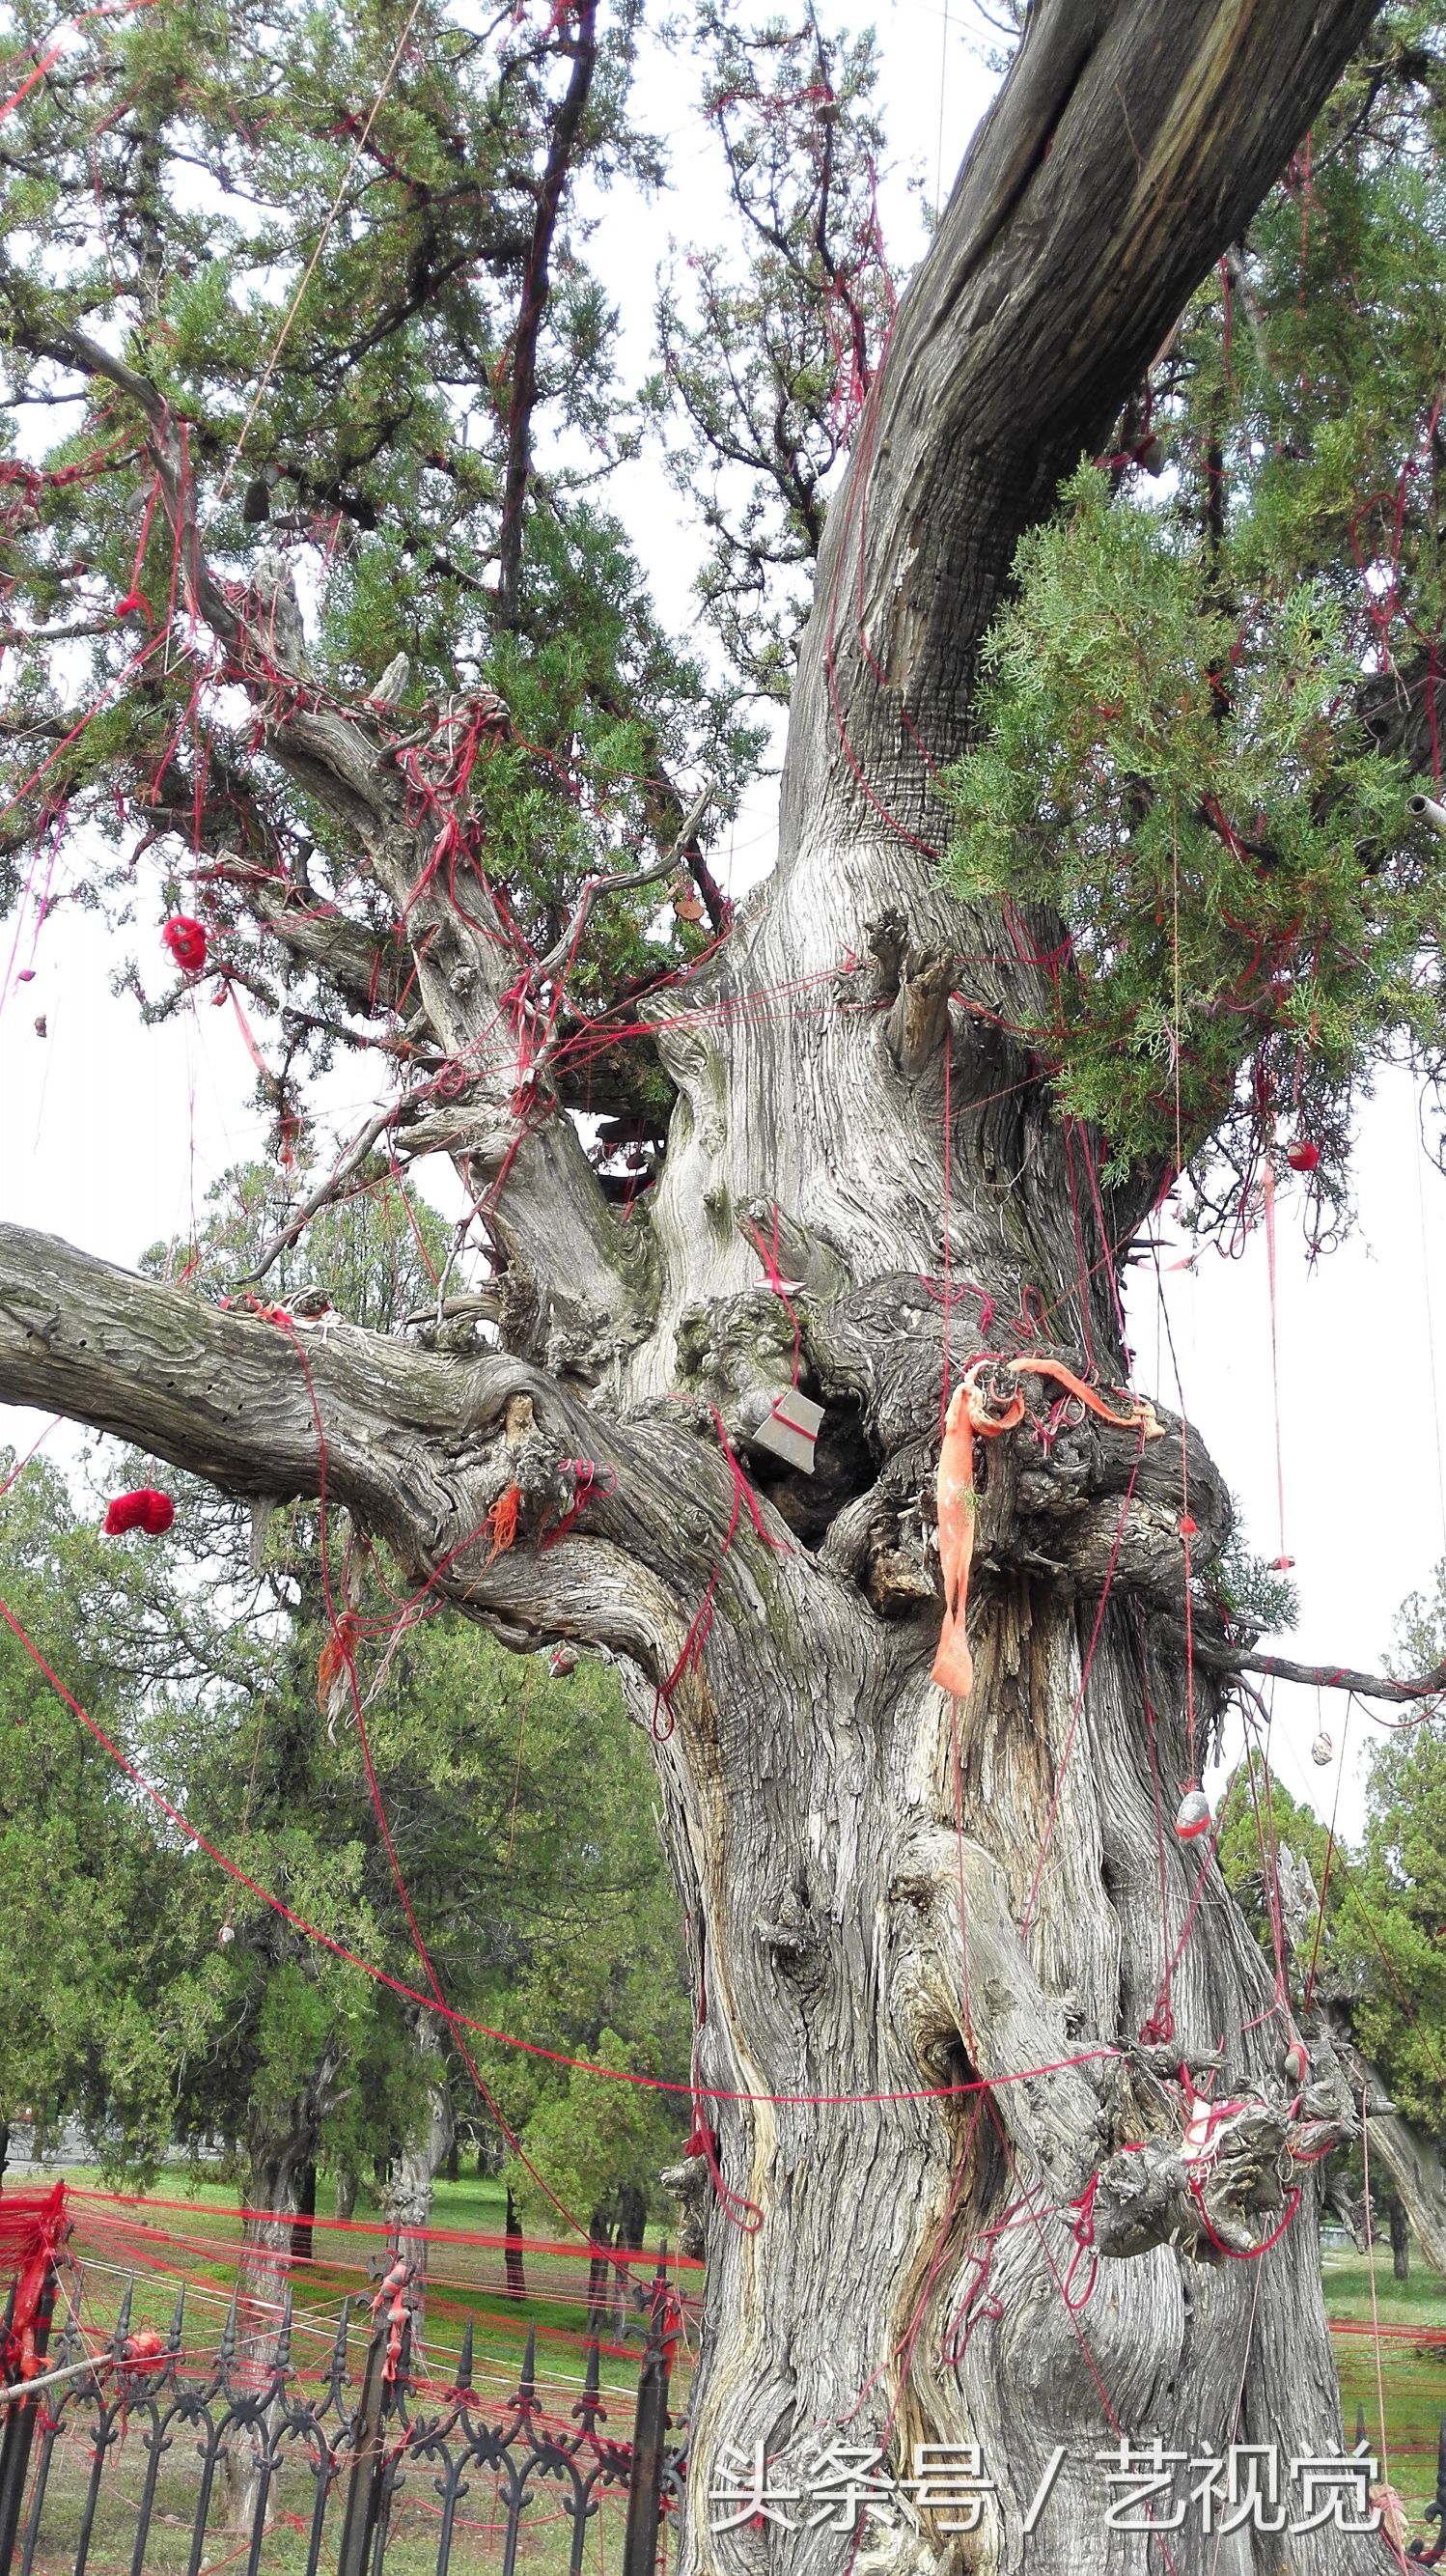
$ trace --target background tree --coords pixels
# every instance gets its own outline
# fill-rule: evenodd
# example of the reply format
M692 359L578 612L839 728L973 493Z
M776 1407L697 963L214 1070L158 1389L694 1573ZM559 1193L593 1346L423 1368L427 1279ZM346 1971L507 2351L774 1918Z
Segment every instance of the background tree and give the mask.
M7 1628L0 1639L0 1983L8 2000L0 2034L0 2143L12 2154L18 2127L27 2147L56 2142L67 2121L81 2117L113 2148L107 2115L118 2100L152 2123L168 2108L151 2005L176 1967L174 1924L181 1872L180 1848L155 1833L114 1762L76 1721ZM54 1664L79 1676L73 1686L118 1746L135 1751L135 1715L112 1652L108 1587L93 1529L77 1519L59 1473L38 1459L19 1476L14 1452L0 1455L0 1552L4 1597Z
M873 34L827 42L812 13L796 28L780 18L749 28L735 8L706 6L699 10L695 42L709 66L703 106L721 144L737 227L734 239L675 249L659 283L656 319L661 369L647 391L676 487L700 508L710 543L699 596L735 670L763 696L787 702L807 608L807 579L821 540L828 490L868 392L894 302L875 200L883 137L873 105L878 70Z
M1339 1189L1346 1103L1379 1036L1434 1062L1438 865L1404 798L1436 739L1434 28L1422 12L1355 0L1040 0L899 313L827 517L793 686L777 871L729 937L678 773L730 788L750 748L657 634L617 535L540 446L545 354L575 404L601 382L572 177L641 171L621 102L628 20L605 42L587 0L485 41L423 8L395 65L374 23L205 4L151 29L109 20L21 99L3 132L23 224L0 280L19 399L68 435L11 475L23 683L7 719L29 848L88 818L203 917L204 966L276 1004L278 1148L307 1055L369 1044L397 1080L331 1176L344 1189L367 1151L451 1157L469 1210L471 1346L441 1348L129 1276L12 1228L0 1237L0 1389L101 1423L260 1503L317 1497L509 1645L605 1644L651 1737L694 1973L696 2114L717 2129L726 2207L693 2159L710 2254L689 2478L703 2496L728 2444L803 2476L817 2441L980 2443L993 2478L976 2563L1017 2567L1024 2513L1059 2445L1060 2474L1030 2561L1044 2576L1106 2562L1096 2453L1117 2434L1211 2452L1240 2435L1307 2456L1341 2439L1309 2209L1315 2154L1350 2121L1349 2089L1328 2063L1303 2098L1287 2071L1292 2021L1243 1919L1169 1820L1218 1722L1219 1677L1272 1661L1228 1639L1204 1584L1231 1512L1202 1445L1179 1421L1068 1419L1014 1359L1121 1376L1120 1262L1172 1184L1209 1219L1222 1155L1251 1177L1299 1121L1319 1196ZM929 1679L943 1608L932 1515L941 1416L978 1344L988 1444L962 1698ZM1192 2094L1223 2032L1232 2135L1202 2173L1188 2149ZM258 553L245 477L271 465L310 510ZM929 2507L870 2544L882 2564L941 2565L956 2548ZM779 1454L776 1407L796 1386L826 1407L812 1476ZM780 2567L842 2566L856 2541L816 2523L760 2545ZM1158 362L1183 497L1171 516L1147 498ZM1323 2529L1290 2544L1308 2576L1346 2569L1355 2544ZM688 2563L731 2562L737 2548L693 2513ZM197 213L178 176L201 159L223 202ZM1218 2545L1195 2526L1170 2551L1195 2576ZM1213 275L1237 253L1229 354ZM254 266L283 276L286 310L248 290ZM1060 2295L1088 2240L1090 2298ZM1363 689L1356 633L1382 647Z

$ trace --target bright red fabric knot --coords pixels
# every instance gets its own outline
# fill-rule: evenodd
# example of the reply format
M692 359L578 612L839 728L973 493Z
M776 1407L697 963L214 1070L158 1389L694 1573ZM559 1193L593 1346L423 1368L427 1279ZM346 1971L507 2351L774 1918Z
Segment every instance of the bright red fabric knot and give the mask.
M175 1507L169 1495L156 1489L143 1488L120 1494L108 1504L103 1527L106 1535L122 1535L138 1528L149 1535L160 1536L170 1529L175 1517Z
M1320 1147L1311 1140L1301 1138L1291 1143L1287 1150L1287 1161L1291 1169L1301 1173L1309 1173L1316 1169L1320 1161Z
M1179 1525L1180 1535L1188 1538L1198 1533L1198 1525L1192 1516L1187 1513L1181 1519Z
M165 924L161 934L163 942L181 971L190 974L199 972L205 964L207 945L207 932L200 922L188 916L178 915L170 918Z

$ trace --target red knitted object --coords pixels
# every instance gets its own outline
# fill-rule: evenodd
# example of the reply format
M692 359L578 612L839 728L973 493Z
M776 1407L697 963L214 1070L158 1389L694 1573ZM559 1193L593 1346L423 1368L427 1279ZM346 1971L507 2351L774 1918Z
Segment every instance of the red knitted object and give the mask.
M120 1494L108 1504L103 1527L106 1535L121 1535L137 1529L149 1535L160 1536L171 1528L175 1515L175 1507L169 1495L156 1489L143 1488Z
M163 942L170 952L176 964L185 974L198 973L206 963L207 935L204 926L192 917L177 914L166 921L161 934Z

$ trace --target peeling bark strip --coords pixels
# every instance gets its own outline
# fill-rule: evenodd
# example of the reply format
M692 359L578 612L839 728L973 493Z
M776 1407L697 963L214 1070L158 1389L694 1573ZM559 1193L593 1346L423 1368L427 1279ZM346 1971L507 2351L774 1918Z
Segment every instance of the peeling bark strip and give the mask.
M499 1351L462 1362L293 1318L307 1358L262 1313L220 1312L15 1228L0 1229L0 1395L72 1413L259 1501L319 1490L323 1425L328 1495L390 1541L413 1576L520 1646L569 1637L614 1651L641 1723L675 1674L658 1780L701 2001L696 2058L729 2205L763 2213L755 2233L700 2205L710 2255L681 2572L978 2569L980 2576L1343 2575L1364 2562L1347 2534L1204 2533L1197 2514L1161 2542L1105 2531L1106 2471L1121 2434L1196 2456L1273 2442L1284 2460L1337 2450L1342 2434L1315 2247L1316 2149L1351 2117L1330 2048L1303 2097L1268 1970L1213 1866L1167 1828L1187 1767L1182 1472L1202 1563L1228 1532L1229 1503L1201 1445L1062 1410L1039 1381L976 1469L967 1704L959 1713L928 1676L944 1610L934 1498L943 1407L971 1360L1044 1360L1084 1378L1121 1378L1113 1270L1149 1199L1104 1188L1097 1137L1075 1136L1091 1178L1075 1222L1062 1133L1006 1029L1030 1013L1053 924L1025 915L1015 953L935 882L932 767L965 744L979 647L1021 535L1104 432L1194 285L1263 197L1373 13L1368 0L1042 0L905 303L830 522L792 718L779 872L698 977L647 1008L677 1096L659 1182L623 1227L586 1161L513 956L451 901L437 815L418 826L414 751L387 745L376 709L275 687L262 603L230 598L205 567L174 430L153 387L57 326L54 354L142 404L193 603L221 636L277 762L323 804L390 905L427 1059L393 1134L453 1156L473 1198L497 1191ZM714 2533L707 2499L732 2459L762 2447L781 2490L831 2441L910 2476L915 2444L978 2445L992 2485L965 2540L925 2498L856 2535L815 2513ZM753 1522L716 1426L736 1452L793 1382L824 1409L811 1476L750 1450ZM488 1516L516 1488L515 1542L491 1548ZM1194 1716L1209 1730L1218 1686L1196 1668Z

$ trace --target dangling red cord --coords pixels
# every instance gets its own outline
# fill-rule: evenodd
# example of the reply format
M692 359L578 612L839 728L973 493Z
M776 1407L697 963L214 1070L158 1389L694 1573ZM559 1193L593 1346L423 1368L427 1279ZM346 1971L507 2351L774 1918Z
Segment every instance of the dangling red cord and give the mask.
M693 2125L683 2149L684 2158L701 2156L707 2165L717 2204L728 2219L744 2233L756 2234L763 2226L763 2214L758 2205L731 2190L722 2173L716 2133L710 2127L704 2113L698 2066L702 2031L706 2016L706 1992L700 1977L700 1995L691 2062Z
M718 1438L733 1475L734 1490L732 1510L719 1557L712 1570L703 1598L689 1628L676 1663L656 1692L652 1716L652 1730L655 1740L665 1742L672 1732L672 1697L684 1675L696 1668L712 1624L718 1583L723 1565L733 1545L745 1503L756 1533L767 1547L779 1553L789 1553L788 1542L772 1538L763 1522L758 1500L730 1444L720 1412L710 1404L710 1410ZM667 1723L660 1726L660 1717L665 1711Z

